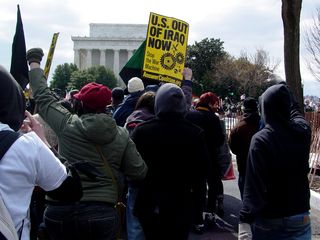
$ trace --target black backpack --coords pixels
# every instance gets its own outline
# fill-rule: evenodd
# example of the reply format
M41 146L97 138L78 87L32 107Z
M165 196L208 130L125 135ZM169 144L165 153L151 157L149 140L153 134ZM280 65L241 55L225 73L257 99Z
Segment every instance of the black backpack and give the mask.
M21 133L16 132L8 130L2 130L4 131L0 131L0 161L4 155L11 146L21 135Z

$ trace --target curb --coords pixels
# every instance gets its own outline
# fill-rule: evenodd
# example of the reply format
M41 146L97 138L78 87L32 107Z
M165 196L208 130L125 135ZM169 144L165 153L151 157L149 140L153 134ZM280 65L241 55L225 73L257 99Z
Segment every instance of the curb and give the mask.
M312 190L310 190L310 206L315 209L319 211L320 211L320 194Z

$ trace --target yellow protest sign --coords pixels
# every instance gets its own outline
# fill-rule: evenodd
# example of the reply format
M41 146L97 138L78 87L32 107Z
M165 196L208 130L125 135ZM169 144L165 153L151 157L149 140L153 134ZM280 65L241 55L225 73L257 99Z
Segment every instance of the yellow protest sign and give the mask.
M183 76L183 72L186 56L186 52L188 40L189 25L185 22L175 18L163 16L155 13L150 13L146 43L143 67L143 77L166 82L170 82L180 86Z
M47 59L44 70L44 76L45 74L46 78L48 78L49 72L50 70L53 57L55 48L56 47L56 43L59 35L59 33L54 33L53 36L52 41L50 47L50 49L48 54Z

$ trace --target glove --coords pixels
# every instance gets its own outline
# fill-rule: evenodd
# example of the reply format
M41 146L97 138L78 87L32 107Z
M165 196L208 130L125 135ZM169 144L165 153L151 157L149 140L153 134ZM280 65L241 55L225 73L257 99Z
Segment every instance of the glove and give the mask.
M183 71L183 76L185 80L190 80L191 82L192 78L192 70L190 68L186 67L185 67Z
M248 223L241 223L239 224L238 233L239 231L238 236L238 240L252 240L252 236L251 227Z
M27 62L28 60L29 66L32 62L36 62L40 64L41 61L43 56L44 56L43 50L40 48L31 48L33 49L29 49L26 54Z

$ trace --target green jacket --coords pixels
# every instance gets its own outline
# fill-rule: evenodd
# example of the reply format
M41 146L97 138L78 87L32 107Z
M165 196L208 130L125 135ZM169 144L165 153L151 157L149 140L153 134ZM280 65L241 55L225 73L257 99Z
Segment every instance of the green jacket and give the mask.
M57 134L59 142L59 153L68 160L69 163L84 166L84 171L79 172L83 188L83 196L81 201L99 201L111 203L116 203L118 196L117 186L115 186L102 158L96 148L96 146L101 146L104 155L112 169L115 176L119 179L123 176L127 177L131 180L138 180L143 179L146 175L147 167L144 161L138 152L135 145L124 128L117 126L115 120L110 116L106 114L86 114L79 116L71 113L60 104L58 99L52 95L43 72L43 69L31 69L29 73L30 84L37 107L40 115ZM93 174L84 174L88 171Z

